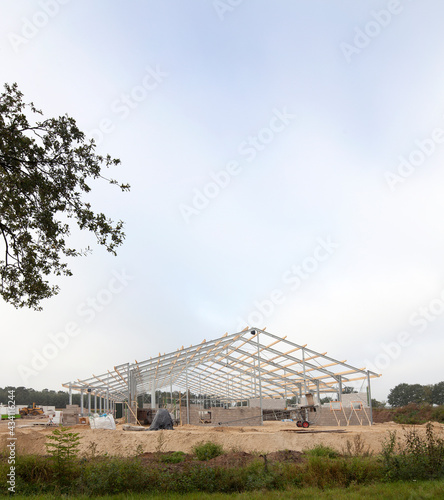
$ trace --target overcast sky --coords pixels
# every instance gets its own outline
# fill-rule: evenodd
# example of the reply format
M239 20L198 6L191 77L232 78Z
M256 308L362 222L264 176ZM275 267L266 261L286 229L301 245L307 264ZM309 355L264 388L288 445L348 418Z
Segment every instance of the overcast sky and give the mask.
M58 280L62 292L43 303L43 312L22 309L0 302L2 344L0 384L60 390L62 383L105 372L118 364L140 360L254 325L356 366L370 368L384 375L373 383L373 397L385 401L389 390L401 382L428 384L443 381L444 271L444 171L444 38L442 32L444 5L440 0L268 0L158 0L96 1L42 0L2 2L0 24L1 82L14 83L48 117L69 114L98 145L97 150L123 160L109 175L133 186L128 194L104 183L97 183L89 198L95 209L125 223L126 240L115 258L96 246L92 255L72 262L73 277ZM71 240L80 247L94 244L91 236L73 231Z

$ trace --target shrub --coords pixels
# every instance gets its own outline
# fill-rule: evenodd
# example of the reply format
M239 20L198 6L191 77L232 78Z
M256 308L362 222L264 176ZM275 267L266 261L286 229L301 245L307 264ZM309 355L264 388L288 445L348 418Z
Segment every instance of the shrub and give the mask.
M340 487L347 487L353 484L365 484L381 478L382 476L381 467L377 460L370 457L354 457L348 458L344 457L340 457L333 459L327 457L317 456L309 456L307 462L300 469L300 477L301 481L304 486L313 486L321 488Z
M80 438L78 433L70 432L68 428L61 426L55 429L47 439L46 448L54 463L55 476L56 482L61 491L68 488L70 483L75 475L75 464L77 461L78 450Z
M156 471L147 470L137 458L129 458L114 457L103 460L100 459L83 463L81 469L81 475L78 479L77 486L73 485L72 492L82 493L91 496L97 496L105 494L115 494L124 493L129 491L138 492L144 491L150 484L158 482L158 479L154 479Z
M207 442L203 442L193 447L193 452L196 456L198 460L203 461L207 461L211 459L221 455L224 453L222 445L209 441Z
M61 468L77 457L80 437L78 433L69 432L68 428L61 426L59 428L54 430L48 438L49 442L46 443L47 452L51 455L58 467Z
M440 407L435 408L432 410L431 419L432 420L437 422L444 423L444 406L440 406Z
M434 433L433 425L429 422L426 427L426 436L422 437L416 429L412 429L404 430L405 435L403 440L397 437L396 431L389 433L389 438L383 443L382 454L382 459L386 472L387 477L392 480L405 480L436 479L444 477L444 440L436 437Z

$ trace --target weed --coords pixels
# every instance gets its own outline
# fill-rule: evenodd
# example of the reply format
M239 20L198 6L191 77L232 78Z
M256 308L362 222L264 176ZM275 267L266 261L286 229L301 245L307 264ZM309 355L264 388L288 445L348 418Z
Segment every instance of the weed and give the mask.
M165 463L180 463L184 461L186 456L184 452L179 451L175 451L167 454L162 455L160 458L160 462Z
M155 451L158 453L159 453L163 452L167 441L167 439L166 435L164 431L160 430L161 431L156 431L158 432L157 437L157 442L155 447Z
M357 456L368 457L374 455L370 448L370 445L365 446L367 445L363 439L361 434L354 435L353 441L347 439L345 447L343 446L342 450L342 454L346 456Z
M268 466L268 455L266 454L261 454L263 455L259 455L264 459L264 472L268 474L269 471Z
M97 453L97 443L93 441L88 445L88 449L87 449L89 457L92 459L93 459L96 457Z
M193 452L196 456L198 460L202 461L206 461L216 457L224 453L222 445L220 445L210 441L206 442L202 442L197 445L193 446Z
M318 444L312 448L304 450L304 453L309 456L321 457L336 458L340 455L339 454L336 450L331 447L320 444Z

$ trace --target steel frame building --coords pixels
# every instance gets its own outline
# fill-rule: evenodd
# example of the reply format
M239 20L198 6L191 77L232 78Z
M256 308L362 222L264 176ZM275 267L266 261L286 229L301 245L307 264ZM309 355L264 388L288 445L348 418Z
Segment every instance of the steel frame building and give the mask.
M364 368L357 368L347 363L327 356L326 352L321 353L260 329L247 327L243 331L208 341L204 339L199 345L179 348L175 352L160 354L143 361L118 365L106 373L86 379L63 384L69 391L72 405L72 390L80 391L83 411L83 394L89 394L88 407L91 413L91 396L94 396L94 407L97 412L97 399L101 410L114 411L116 403L126 403L133 414L137 405L137 397L144 394L151 394L152 407L156 408L156 390L172 391L181 389L187 398L190 391L227 405L238 405L258 397L262 411L262 401L269 398L287 399L296 396L296 400L309 393L316 395L319 402L322 395L336 393L340 402L344 385L360 381L367 386L368 401L371 410L371 390L370 379L381 376Z

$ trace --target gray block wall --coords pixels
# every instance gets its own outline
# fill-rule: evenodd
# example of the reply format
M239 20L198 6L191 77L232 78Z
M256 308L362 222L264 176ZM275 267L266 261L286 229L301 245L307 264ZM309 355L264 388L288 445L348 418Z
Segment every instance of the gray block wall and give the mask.
M370 425L370 408L363 408L359 411L353 411L350 407L332 411L329 407L321 407L316 409L320 414L317 416L316 425L323 426L336 426L359 425Z
M190 425L197 425L216 426L220 425L225 426L251 426L260 425L261 421L260 408L238 407L227 409L220 407L215 407L205 410L196 405L190 405ZM202 424L200 421L200 411L211 412L211 423L207 424ZM187 424L187 408L183 405L181 408L181 416L182 424Z

